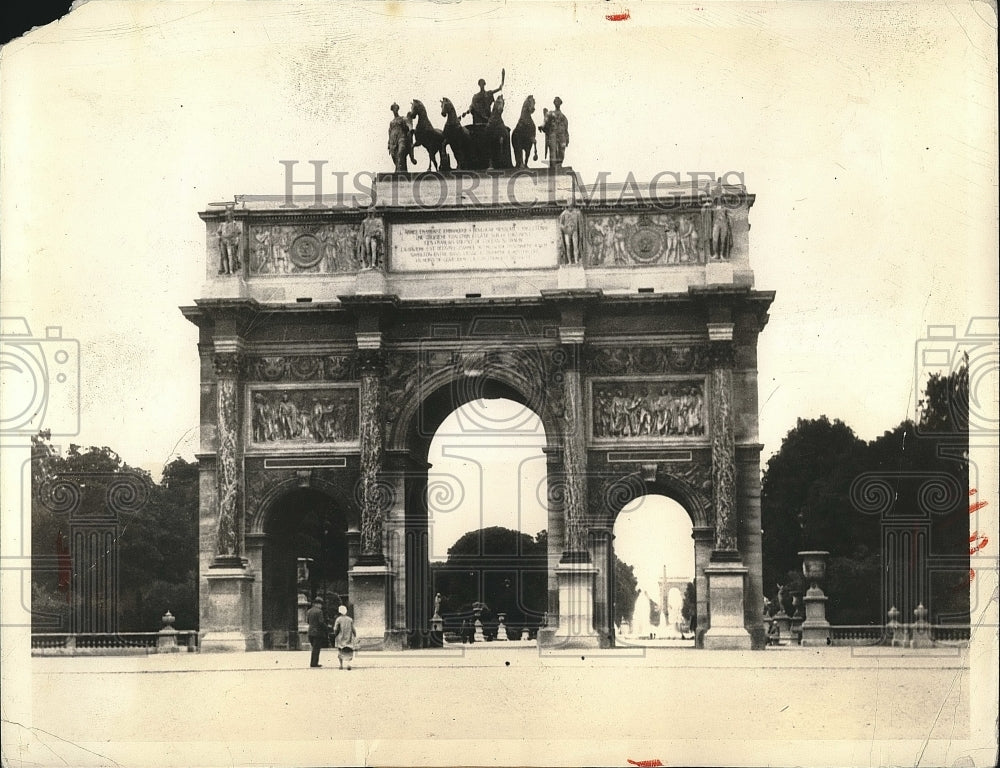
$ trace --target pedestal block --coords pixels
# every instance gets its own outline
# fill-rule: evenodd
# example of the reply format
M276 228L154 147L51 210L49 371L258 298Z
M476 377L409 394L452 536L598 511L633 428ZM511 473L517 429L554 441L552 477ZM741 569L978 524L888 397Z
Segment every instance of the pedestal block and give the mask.
M429 645L432 647L442 647L444 644L444 620L439 614L435 613L430 620L430 630Z
M208 586L206 628L199 647L202 652L242 652L261 649L259 639L252 631L252 589L255 576L251 571L242 568L211 568L206 575Z
M574 289L584 289L587 287L585 270L583 264L565 264L559 266L557 277L557 285L559 290Z
M388 285L387 278L385 272L381 269L369 269L358 271L356 279L356 295L382 295L387 293Z
M804 597L806 617L801 626L802 632L801 646L812 646L829 645L831 641L831 632L830 625L826 618L826 603L828 599L819 588L810 588Z
M751 646L751 637L745 626L744 601L744 592L748 569L737 563L713 563L705 570L708 581L710 613L710 626L704 636L704 649L722 649L749 650Z
M790 637L792 622L792 618L789 616L782 610L773 617L778 626L781 639L786 640Z
M709 261L705 266L705 277L706 285L714 285L718 284L725 285L733 284L734 274L734 268L730 263L718 261L717 262Z
M554 634L545 639L553 646L567 648L600 648L600 634L593 628L593 606L596 575L599 571L589 563L570 563L559 563L555 570L559 586L559 622Z
M354 619L359 649L384 650L392 648L395 643L389 632L391 626L389 610L393 574L387 566L356 566L349 571L350 594L354 609Z

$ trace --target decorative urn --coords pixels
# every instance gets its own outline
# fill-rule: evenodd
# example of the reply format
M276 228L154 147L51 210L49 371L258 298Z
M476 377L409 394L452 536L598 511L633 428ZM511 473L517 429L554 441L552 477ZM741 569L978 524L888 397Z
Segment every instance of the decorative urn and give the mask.
M804 577L810 584L810 593L814 590L820 590L819 585L825 577L826 569L826 561L829 555L829 551L812 550L797 552L803 561L802 569Z

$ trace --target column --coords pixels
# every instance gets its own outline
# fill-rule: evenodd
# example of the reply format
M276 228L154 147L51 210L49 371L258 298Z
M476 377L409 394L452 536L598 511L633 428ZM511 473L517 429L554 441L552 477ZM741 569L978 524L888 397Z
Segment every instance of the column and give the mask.
M704 648L747 649L751 648L751 637L745 626L744 598L748 569L743 566L738 546L738 522L735 481L735 436L733 418L733 369L734 365L733 326L732 322L709 322L708 327L711 349L710 410L710 426L712 450L712 478L715 536L710 565L706 568L709 596L709 626L703 637Z
M201 651L245 651L253 648L252 611L254 573L244 565L242 505L243 482L240 419L239 381L242 362L241 345L238 339L224 339L215 341L214 369L216 380L216 476L218 507L215 557L206 575L208 593L205 612L207 619L206 633L201 643Z
M594 597L594 626L599 634L602 647L612 647L614 640L614 619L612 614L614 590L614 559L613 544L614 536L611 529L604 527L591 529L590 534L592 557L599 570L596 579Z
M563 508L562 478L563 466L562 449L545 447L543 450L546 456L548 514L547 519L548 540L547 553L547 598L545 622L537 633L539 647L552 644L559 626L559 589L558 564L563 554L565 535L565 512Z
M349 572L350 592L359 644L361 648L385 649L392 622L392 573L385 560L383 530L387 510L392 506L393 489L384 481L384 405L382 389L382 377L384 373L384 354L381 348L381 334L377 332L358 332L358 358L360 373L360 486L358 496L361 500L360 553L356 562Z
M709 625L709 603L707 570L710 564L714 538L714 527L693 527L692 536L694 542L695 564L696 616L696 625L695 629L696 647L704 647L704 636Z
M587 477L586 424L581 367L584 332L582 325L564 326L559 329L564 357L563 374L564 401L563 430L563 498L565 517L565 545L562 557L556 569L559 591L559 624L552 642L564 648L592 648L600 646L600 635L594 630L594 607L595 581L598 569L594 567L587 546Z
M384 460L384 426L381 377L384 370L384 358L380 349L366 349L359 352L360 385L360 475L362 506L361 527L361 555L359 561L366 565L385 565L383 548L383 528L387 489L380 484Z
M238 393L241 354L233 352L224 352L215 354L214 364L217 379L216 388L217 441L217 477L219 509L215 559L212 568L242 568L243 547L240 514L241 509L242 473L239 426Z

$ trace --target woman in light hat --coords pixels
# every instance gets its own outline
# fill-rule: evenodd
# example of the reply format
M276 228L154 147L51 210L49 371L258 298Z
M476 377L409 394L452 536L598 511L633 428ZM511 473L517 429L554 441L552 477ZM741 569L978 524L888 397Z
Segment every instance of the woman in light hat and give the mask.
M334 641L338 651L338 659L342 670L346 659L347 669L350 670L354 654L354 646L357 636L352 618L348 614L347 606L341 604L338 609L339 615L335 622L333 631Z

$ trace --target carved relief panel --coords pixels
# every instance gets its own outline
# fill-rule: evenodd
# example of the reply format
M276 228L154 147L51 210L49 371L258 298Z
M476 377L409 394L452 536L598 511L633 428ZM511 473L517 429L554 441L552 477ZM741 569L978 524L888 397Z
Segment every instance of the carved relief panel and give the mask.
M356 447L359 440L359 390L355 384L302 386L290 385L252 385L248 386L247 442L251 449L273 449L342 446Z
M249 271L252 276L289 274L354 272L360 268L357 224L345 224L253 225L249 227Z
M703 264L709 260L729 259L732 242L732 221L730 212L726 207L707 204L701 208L673 213L639 214L591 214L587 216L586 233L589 265L613 267Z
M631 440L652 441L682 439L704 439L708 431L708 417L706 401L705 382L704 377L640 379L617 377L589 381L591 436L594 441L611 440L618 442Z

